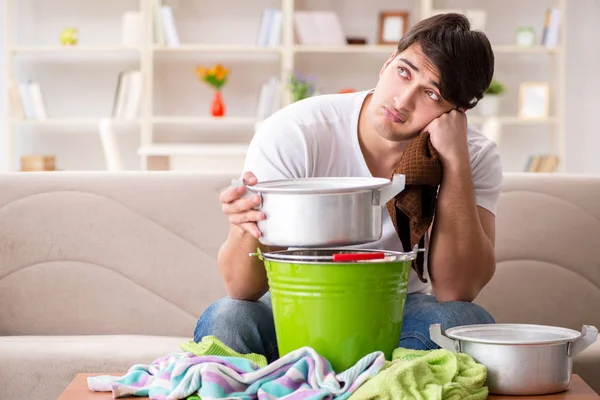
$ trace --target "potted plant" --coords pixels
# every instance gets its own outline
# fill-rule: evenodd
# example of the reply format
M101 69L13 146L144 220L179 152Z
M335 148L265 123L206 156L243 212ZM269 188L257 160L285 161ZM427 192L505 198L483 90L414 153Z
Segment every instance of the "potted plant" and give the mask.
M303 77L300 73L296 72L295 74L289 77L288 87L291 93L292 102L294 102L308 98L313 96L317 94L317 93L313 79Z
M491 83L487 89L484 93L484 97L478 103L477 107L481 116L489 117L490 116L495 116L499 114L500 99L501 95L505 92L505 87L502 83L495 79L492 79Z
M211 115L215 117L221 117L225 115L225 105L221 93L222 87L226 84L229 70L219 63L210 68L206 68L202 66L197 66L195 71L198 79L206 83L214 89L214 94L210 109Z

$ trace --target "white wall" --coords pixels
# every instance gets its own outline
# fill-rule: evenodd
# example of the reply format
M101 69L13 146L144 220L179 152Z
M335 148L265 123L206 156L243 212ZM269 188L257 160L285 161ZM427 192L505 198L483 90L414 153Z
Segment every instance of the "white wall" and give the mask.
M600 158L597 154L600 144L600 137L595 116L600 108L600 78L596 72L600 59L597 42L600 34L597 18L600 13L600 2L593 0L578 0L576 8L571 1L567 16L567 173L600 174ZM48 100L48 110L51 116L67 116L94 117L110 114L118 70L136 65L135 59L119 58L100 59L93 63L79 61L67 70L59 59L46 58L32 63L31 59L19 63L19 74L42 80L49 96L71 93L70 102ZM18 139L21 151L59 154L58 167L62 169L101 169L105 167L99 140L93 130L35 129L20 130ZM56 43L56 32L68 22L94 30L97 16L103 21L138 6L139 0L93 2L94 8L90 14L89 4L76 7L65 0L20 0L36 6L39 20L35 20L37 37L23 37L44 44ZM157 62L158 97L155 102L157 112L174 113L180 108L181 114L192 115L205 112L208 91L192 78L187 70L199 62L211 62L187 55L184 61L167 58ZM361 89L374 84L374 75L384 58L380 55L353 56L329 55L308 56L300 55L297 60L298 70L316 73L320 90L326 93L348 85ZM167 1L176 13L189 7L188 1L196 3L192 8L199 16L198 24L191 23L189 19L182 23L181 36L198 38L198 26L205 28L201 33L206 36L214 29L219 29L218 41L233 42L222 34L240 35L239 31L227 28L226 22L216 23L216 17L206 17L205 13L228 18L235 26L245 31L240 40L245 43L254 41L246 18L254 18L259 8L279 4L274 0L259 0L256 6L232 14L224 9L239 0L228 0L224 3L205 0ZM486 0L484 8L488 11L490 39L496 44L513 44L516 26L532 25L540 38L544 10L550 2L544 0L510 1L502 2ZM334 8L341 16L344 27L349 35L364 35L374 40L376 14L379 9L408 9L416 13L415 1L378 0L367 2L297 0L297 8ZM519 81L547 79L551 56L540 54L518 55L500 53L497 57L496 75L509 85L502 106L502 113L516 115ZM545 126L507 126L503 132L501 150L506 171L521 171L528 154L550 150L550 136ZM265 77L277 71L277 65L269 62L247 62L228 59L236 74L240 71L250 77L231 84L225 93L229 98L240 97L240 101L230 105L237 115L247 115L252 112L253 94ZM123 153L131 155L125 159L125 168L134 169L139 167L136 151L139 141L137 130L120 132L119 138ZM81 43L118 43L119 25L115 24L101 36L82 36ZM435 0L436 8L481 8L482 0ZM171 136L183 140L199 140L198 132L175 131L162 126L157 132L157 137ZM0 73L4 67L3 40L0 40ZM4 96L1 96L0 111L4 119ZM244 140L249 137L240 132L233 138ZM0 124L0 136L5 127ZM338 70L343 65L343 74Z
M597 20L600 15L600 2L596 0L578 0L576 7L571 6L568 11L568 22L567 83L568 87L566 100L567 128L567 169L569 173L600 174L600 125L598 116L600 115L600 53L600 25Z
M4 155L8 153L5 147L5 127L4 123L6 112L6 100L7 94L4 85L5 64L4 33L5 31L3 18L0 18L0 172L7 171L8 169L8 161L6 160ZM4 0L0 0L0 15L2 15L4 11Z

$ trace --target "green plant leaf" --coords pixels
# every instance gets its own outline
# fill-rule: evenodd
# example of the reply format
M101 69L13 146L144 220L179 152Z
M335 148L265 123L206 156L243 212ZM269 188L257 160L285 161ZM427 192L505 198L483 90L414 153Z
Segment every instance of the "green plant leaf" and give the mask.
M492 79L492 80L489 86L484 93L484 94L495 95L499 95L505 92L505 87L502 83L495 79Z
M213 75L208 75L203 78L203 79L207 84L217 90L219 90L224 86L227 81L227 79L219 80Z

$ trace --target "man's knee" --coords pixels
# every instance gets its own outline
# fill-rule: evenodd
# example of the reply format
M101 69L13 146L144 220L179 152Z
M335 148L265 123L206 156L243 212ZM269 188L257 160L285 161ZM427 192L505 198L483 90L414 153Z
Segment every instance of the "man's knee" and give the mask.
M459 326L481 324L490 324L495 323L494 318L482 307L474 303L468 302L444 302L442 303L438 303L439 310L437 314L439 317L439 323L441 323L443 329L447 329Z
M407 348L423 350L438 348L437 344L430 340L429 331L429 327L433 324L441 324L443 330L454 327L467 325L495 323L493 317L484 309L480 306L476 304L468 302L438 302L435 297L422 295L415 297L409 311L405 316L403 324L402 334L400 342L400 346Z
M241 331L248 331L247 334L258 334L258 324L272 323L272 316L270 310L263 303L240 300L233 299L229 297L225 297L213 303L207 308L199 319L194 332L194 341L199 342L204 336L213 335L221 339L225 336L230 335L240 336L244 337L248 335Z

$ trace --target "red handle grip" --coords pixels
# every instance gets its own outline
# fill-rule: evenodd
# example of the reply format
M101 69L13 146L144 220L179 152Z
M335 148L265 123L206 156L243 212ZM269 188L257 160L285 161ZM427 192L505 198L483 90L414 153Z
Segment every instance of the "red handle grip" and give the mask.
M374 253L341 253L333 254L332 258L334 262L353 261L372 260L385 258L385 252L376 252Z

